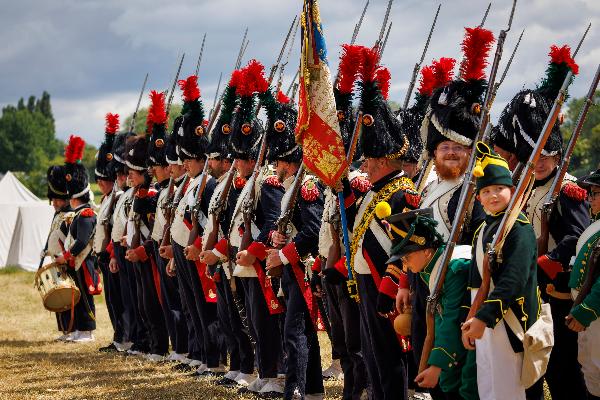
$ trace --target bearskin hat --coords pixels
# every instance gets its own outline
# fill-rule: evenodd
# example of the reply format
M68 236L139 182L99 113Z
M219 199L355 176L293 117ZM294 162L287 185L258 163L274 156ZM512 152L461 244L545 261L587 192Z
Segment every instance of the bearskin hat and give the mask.
M492 132L492 142L502 148L515 154L520 162L527 162L541 133L559 90L570 69L574 74L578 74L578 67L571 55L569 46L559 47L553 44L549 53L550 61L546 74L540 85L534 89L526 89L519 92L507 105L502 112L497 125ZM556 121L542 151L542 155L552 156L559 154L563 147L563 140L560 129L560 123Z
M362 47L362 54L360 66L358 73L360 78L359 87L360 99L359 110L363 112L362 119L362 130L361 147L363 156L367 158L378 158L385 157L391 159L399 159L406 153L409 147L409 140L401 131L400 123L395 117L387 102L391 76L388 69L379 65L379 49Z
M148 153L147 166L164 166L168 165L166 158L166 137L168 117L165 110L164 94L153 91L150 93L151 103L148 113L147 120L147 131L150 135L147 153Z
M79 136L71 135L68 143L65 149L65 176L67 192L70 199L80 198L89 193L90 190L88 172L81 162L84 153L85 143L83 139Z
M66 200L70 198L67 191L67 186L65 176L66 176L65 167L62 165L53 165L48 168L47 173L47 197L49 200L56 199L61 199Z
M479 130L482 98L487 88L487 80L485 74L485 69L488 63L488 56L495 38L492 32L481 27L475 28L465 28L466 32L465 37L462 43L463 59L460 65L459 77L445 86L434 90L430 100L429 107L421 129L421 136L426 142L426 149L431 155L440 141L450 140L466 146L471 146Z
M355 114L352 105L354 97L354 92L359 75L362 56L363 46L344 44L342 50L338 67L337 80L333 90L336 103L337 116L339 124L341 136L345 147L346 153L348 153L355 125ZM361 157L360 137L358 141L353 159L357 160Z
M203 118L205 117L203 105L200 96L200 92L197 81L197 76L193 75L186 79L177 81L183 93L184 107L182 111L182 116L181 125L178 130L180 151L179 158L186 159L204 159L208 146L208 142L207 121Z
M295 140L294 130L296 125L297 115L297 111L287 96L279 91L276 98L272 95L266 96L264 103L267 115L266 130L268 150L267 159L270 163L279 160L289 162L300 163L302 160L302 151Z
M231 130L230 147L233 158L244 159L251 159L256 158L260 145L260 139L264 131L263 127L256 115L255 109L258 103L259 99L268 96L269 85L264 76L264 66L256 60L251 60L246 67L241 70L241 74L237 83L236 94L239 98L239 102L233 113Z
M242 75L241 70L235 70L232 74L228 84L224 91L221 101L221 106L219 116L210 134L210 141L207 152L209 158L231 158L230 141L232 129L232 120L233 114L238 102L238 98L236 94L237 86L239 85Z
M112 150L115 137L119 128L119 115L117 114L107 113L105 118L106 122L105 131L105 137L96 155L95 178L97 180L115 181L115 176L110 167L110 164L113 158Z
M112 152L113 157L109 164L108 168L116 179L117 174L121 173L121 174L125 173L126 161L126 143L128 139L133 137L136 135L131 132L124 132L116 135L113 143Z
M174 121L173 130L171 134L167 136L166 140L165 153L165 160L167 164L174 165L172 164L182 165L182 161L179 156L180 149L179 148L179 136L177 133L181 125L183 118L182 116L178 116Z

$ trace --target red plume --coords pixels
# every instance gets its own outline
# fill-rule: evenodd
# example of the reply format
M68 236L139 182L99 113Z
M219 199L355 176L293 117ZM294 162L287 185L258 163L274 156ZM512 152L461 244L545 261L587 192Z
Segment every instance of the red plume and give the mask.
M277 94L277 101L280 103L285 104L289 104L290 102L290 98L285 95L284 93L279 90Z
M382 94L384 99L387 100L389 92L390 85L391 75L388 69L384 67L379 67L375 73L375 79Z
M473 80L478 80L485 79L485 69L488 63L487 59L493 43L495 39L493 33L489 30L479 27L474 28L465 28L466 32L465 37L462 43L463 59L460 66L460 76L464 81Z
M167 120L165 105L165 94L162 92L158 92L153 89L150 93L151 104L148 112L146 124L147 124L148 132L151 132L152 126L154 124L166 124Z
M435 70L433 66L426 66L421 69L421 77L419 82L418 93L424 96L430 96L435 88L436 82Z
M68 143L65 149L65 163L76 163L82 159L85 146L84 140L80 136L71 135Z
M455 66L456 60L452 58L441 57L438 62L434 60L432 65L434 69L435 77L435 84L434 89L445 86L451 82L453 78L453 71Z
M559 47L555 45L552 45L549 54L551 58L551 62L559 65L565 63L575 76L578 74L578 66L574 60L571 55L571 50L570 46L566 45Z
M250 61L246 67L242 69L242 77L241 82L238 83L236 93L241 96L246 97L252 96L255 93L263 93L267 91L269 85L264 75L264 66L259 62L254 59Z
M231 87L237 87L243 79L243 77L242 70L236 70L232 73L228 86Z
M113 134L113 135L118 131L119 127L119 115L117 114L107 113L105 117L106 122L105 131L108 134Z
M364 47L362 49L362 61L360 75L363 82L373 82L376 78L376 72L378 67L379 55L378 48L376 47L371 49Z
M197 100L200 96L200 91L198 87L198 82L197 84L198 77L195 75L191 75L187 79L178 81L180 88L183 92L183 98L185 102L192 102Z
M341 93L348 94L353 91L354 85L361 66L363 49L366 49L362 46L344 44L338 68L338 88Z

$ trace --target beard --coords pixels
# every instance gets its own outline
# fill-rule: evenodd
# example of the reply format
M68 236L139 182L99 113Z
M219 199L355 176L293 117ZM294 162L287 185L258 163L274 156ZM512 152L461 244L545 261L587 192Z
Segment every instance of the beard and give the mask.
M460 157L452 156L447 156L442 159L434 158L434 164L437 175L443 180L456 180L466 172L467 165L468 159L461 160ZM460 161L460 165L455 167L450 167L444 164L448 160L455 160Z

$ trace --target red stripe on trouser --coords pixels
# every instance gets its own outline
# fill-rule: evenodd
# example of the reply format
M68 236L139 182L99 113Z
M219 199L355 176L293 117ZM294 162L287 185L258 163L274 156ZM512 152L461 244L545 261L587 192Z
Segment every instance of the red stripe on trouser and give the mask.
M304 276L305 276L304 272L297 263L292 263L291 267L299 287L302 293L310 315L311 319L316 330L318 330L317 321L317 304L309 284L305 281Z
M149 259L151 264L154 283L154 285L156 289L158 298L161 305L162 305L163 299L162 301L161 291L160 278L158 268L154 259L154 257L150 256Z

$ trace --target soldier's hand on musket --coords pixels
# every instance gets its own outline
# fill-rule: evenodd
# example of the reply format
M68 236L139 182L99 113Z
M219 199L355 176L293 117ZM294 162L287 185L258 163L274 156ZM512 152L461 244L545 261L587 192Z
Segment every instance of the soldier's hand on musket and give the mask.
M160 256L166 259L172 259L173 257L173 250L171 245L167 245L169 246L162 246L159 248L159 252Z
M166 271L167 275L171 277L175 277L176 275L176 270L174 260L175 259L171 259L168 263L166 267Z
M283 264L279 254L279 250L275 249L268 249L267 252L267 260L266 264L267 266L267 270L269 270Z
M188 245L190 246L185 247L184 252L186 259L193 261L199 260L200 254L201 254L201 250L197 248L197 247L193 245Z
M238 252L236 256L236 263L241 266L246 267L252 267L255 261L256 261L256 257L250 253L246 250L245 250Z
M205 250L200 253L199 258L200 262L204 263L208 265L212 265L216 264L219 260L218 256L214 254L211 250Z
M396 295L396 309L398 313L403 313L406 309L411 307L410 300L410 290L407 288L399 288Z
M587 328L582 324L576 319L575 319L573 315L569 314L565 319L565 323L569 329L570 329L575 332L581 332L583 331Z
M115 259L114 257L110 259L109 265L109 269L111 273L116 273L119 271L119 267L116 258Z
M275 248L276 247L281 247L288 243L287 242L288 239L286 235L284 234L279 233L278 231L274 231L271 236L271 240Z
M420 387L427 388L434 388L438 383L441 372L441 368L432 365L427 368L422 372L415 377L415 381Z
M131 262L139 262L140 260L140 259L134 250L130 249L126 251L125 258Z
M475 346L475 339L481 339L486 328L486 324L482 321L474 317L465 322L461 327L462 333L462 337L463 345L469 350L474 350Z

